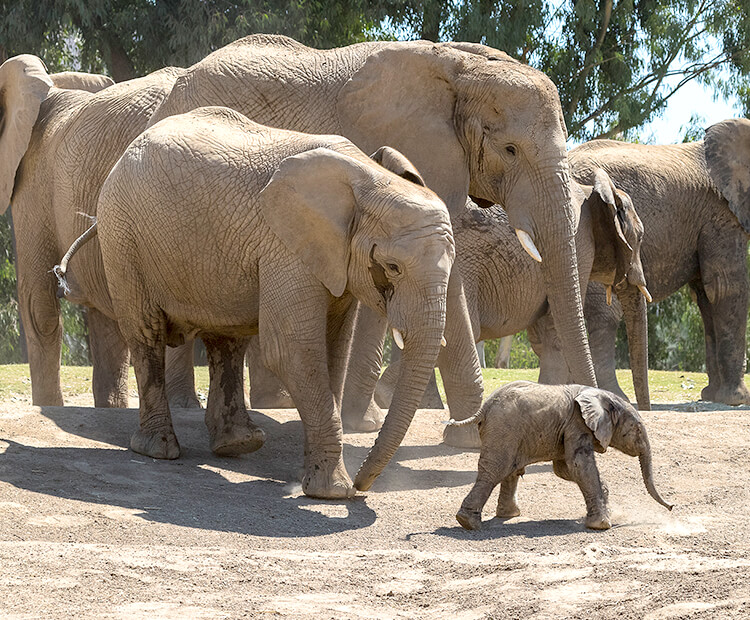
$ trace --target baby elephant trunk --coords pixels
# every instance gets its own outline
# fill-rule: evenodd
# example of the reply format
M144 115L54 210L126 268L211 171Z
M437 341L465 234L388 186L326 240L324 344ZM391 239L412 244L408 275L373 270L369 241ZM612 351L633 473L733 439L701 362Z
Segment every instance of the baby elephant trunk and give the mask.
M645 485L648 492L657 502L671 511L673 506L662 499L655 487L653 476L652 462L650 446L648 440L644 438L644 447L639 456L639 461L642 474Z

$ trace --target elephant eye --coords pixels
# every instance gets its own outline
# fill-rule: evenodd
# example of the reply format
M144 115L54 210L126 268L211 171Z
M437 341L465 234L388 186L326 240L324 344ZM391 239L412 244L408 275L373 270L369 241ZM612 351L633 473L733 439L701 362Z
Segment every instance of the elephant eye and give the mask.
M515 145L510 144L505 147L506 152L511 156L514 157L516 156L517 150Z
M386 263L386 267L392 272L397 275L398 275L402 272L401 271L398 265L394 263Z

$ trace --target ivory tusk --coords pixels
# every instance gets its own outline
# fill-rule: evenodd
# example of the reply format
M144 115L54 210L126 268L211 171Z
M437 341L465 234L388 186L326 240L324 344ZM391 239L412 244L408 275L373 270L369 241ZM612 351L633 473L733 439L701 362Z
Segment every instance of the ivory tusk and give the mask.
M542 262L542 258L530 234L523 230L519 229L515 229L515 232L524 250L537 262Z
M441 346L445 347L446 345L447 347L447 342L444 336L442 337L441 338Z
M638 287L640 291L649 303L653 302L652 301L652 297L645 285L638 285Z
M608 306L611 306L612 300L612 286L607 286L606 289L606 302Z
M398 348L403 350L404 346L404 342L403 337L400 331L396 328L392 328L393 339Z

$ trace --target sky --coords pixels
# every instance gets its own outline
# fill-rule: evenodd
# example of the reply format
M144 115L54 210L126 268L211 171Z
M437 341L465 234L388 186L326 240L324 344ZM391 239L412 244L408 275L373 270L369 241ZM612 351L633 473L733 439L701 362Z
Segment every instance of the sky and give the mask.
M713 100L714 92L694 80L689 82L683 87L669 100L667 108L660 116L644 126L640 131L643 141L658 144L667 144L681 142L686 129L692 116L697 115L703 118L705 122L700 123L704 128L728 118L742 116L740 105L722 99Z

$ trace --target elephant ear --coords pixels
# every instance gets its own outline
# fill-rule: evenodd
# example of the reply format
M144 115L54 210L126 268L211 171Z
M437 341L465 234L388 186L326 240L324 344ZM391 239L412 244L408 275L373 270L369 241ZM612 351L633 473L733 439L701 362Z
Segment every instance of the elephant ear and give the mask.
M734 213L745 232L750 234L750 119L728 119L711 126L706 130L704 145L707 167L712 180L724 198L728 201L730 210Z
M636 257L636 249L639 245L643 227L630 198L626 193L617 189L608 174L602 169L595 169L593 187L589 200L589 207L592 214L595 242L597 246L594 269L597 274L606 274L604 279L594 278L608 285L617 285L627 277Z
M387 146L383 146L370 156L377 163L399 176L411 182L421 186L426 187L425 183L415 166L402 154L397 150Z
M9 59L0 66L0 214L4 213L10 203L17 169L28 147L41 104L47 96L49 90L53 85L42 62L38 57L30 55L21 55Z
M603 390L595 388L586 388L581 390L575 399L580 408L583 419L586 425L593 433L595 438L605 451L609 445L615 426L618 407L614 401L611 394Z
M49 76L56 88L84 90L88 92L95 93L114 84L114 81L109 77L105 75L71 71L55 73Z
M350 231L356 208L355 187L368 176L363 164L351 157L323 147L285 158L259 196L260 210L265 221L291 252L292 250L335 297L341 296L346 288L350 249Z
M454 115L456 99L455 82L468 53L425 42L395 42L386 45L368 56L366 61L344 86L337 102L337 110L343 133L366 152L371 152L383 144L390 145L402 153L416 166L425 182L446 204L453 215L464 209L469 186L469 171L466 155L457 136Z

